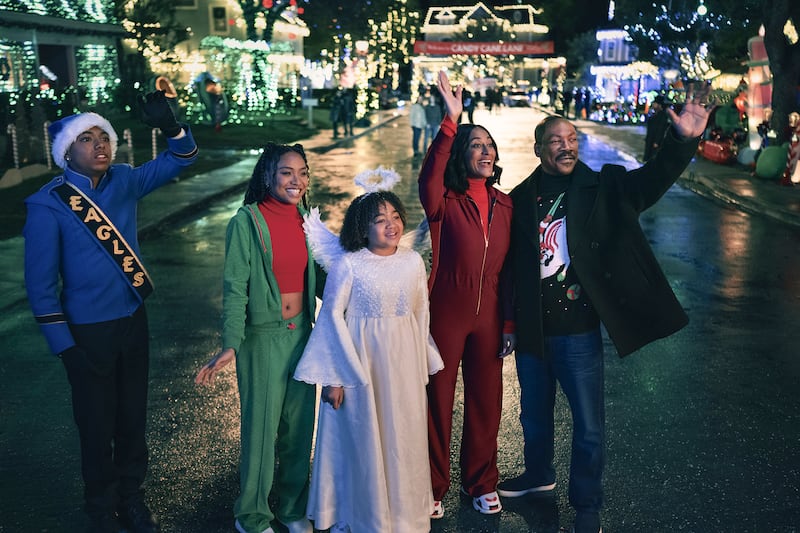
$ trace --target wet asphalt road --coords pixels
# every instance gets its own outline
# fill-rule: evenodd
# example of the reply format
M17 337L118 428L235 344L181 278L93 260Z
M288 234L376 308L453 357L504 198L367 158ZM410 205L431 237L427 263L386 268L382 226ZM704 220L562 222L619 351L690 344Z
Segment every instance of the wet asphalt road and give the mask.
M691 321L684 330L620 361L611 345L606 342L606 390L608 443L604 532L780 532L800 529L800 311L800 230L717 206L676 186L653 208L642 215L642 224ZM231 197L143 242L143 253L157 288L148 302L152 342L149 437L152 454L147 496L167 532L233 532L232 504L237 494L238 400L233 370L226 371L212 388L196 388L192 380L196 371L218 348L224 227L242 199ZM83 530L77 436L72 423L68 386L60 363L45 355L47 349L25 304L6 311L0 320L4 362L0 371L0 532L70 532ZM411 157L409 122L404 118L326 153L309 153L312 170L312 199L329 199L322 208L334 230L341 224L341 210L359 190L351 181L358 171L381 164L393 166L405 179L394 189L410 208L410 220L417 223L422 215L416 197L415 177L420 161ZM556 532L574 518L566 497L571 420L562 395L558 395L556 454L558 485L553 498L504 500L505 512L491 517L479 515L457 493L458 422L454 425L453 488L445 501L446 517L432 525L435 532ZM478 110L475 121L486 125L497 139L504 173L501 187L508 190L533 169L532 134L538 115L534 110L506 110L498 116ZM518 474L522 464L515 369L511 358L506 361L504 410L499 443L499 464L502 477ZM581 138L582 159L595 169L605 162L635 163L591 138Z

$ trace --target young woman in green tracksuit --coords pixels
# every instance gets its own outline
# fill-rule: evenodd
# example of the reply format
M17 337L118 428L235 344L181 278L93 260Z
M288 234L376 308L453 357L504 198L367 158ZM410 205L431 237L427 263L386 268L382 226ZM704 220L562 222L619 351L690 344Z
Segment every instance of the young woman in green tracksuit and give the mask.
M309 336L315 312L316 295L325 280L317 270L305 239L302 216L306 211L305 196L309 181L307 160L302 145L279 145L270 143L265 148L255 168L242 206L228 224L224 272L222 349L198 372L197 384L209 384L219 370L235 359L241 408L240 494L234 507L236 529L241 533L274 533L270 523L275 517L293 533L312 533L312 527L305 514L308 497L309 468L315 405L315 386L291 379ZM277 499L276 509L271 510L267 501L271 488ZM274 477L276 460L279 467Z

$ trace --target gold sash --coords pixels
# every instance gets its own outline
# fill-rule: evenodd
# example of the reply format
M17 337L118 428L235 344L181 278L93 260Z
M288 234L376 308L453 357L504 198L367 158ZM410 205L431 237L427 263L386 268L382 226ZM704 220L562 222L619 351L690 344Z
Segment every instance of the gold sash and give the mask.
M120 232L97 205L72 184L66 181L61 185L52 189L58 196L83 224L104 250L108 253L127 279L143 300L153 292L153 285L149 276L142 263Z

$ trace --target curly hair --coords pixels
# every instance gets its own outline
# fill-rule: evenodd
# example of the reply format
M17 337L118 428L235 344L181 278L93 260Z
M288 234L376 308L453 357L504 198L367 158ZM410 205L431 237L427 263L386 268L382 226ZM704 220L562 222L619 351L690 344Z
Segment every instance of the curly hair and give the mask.
M480 128L484 130L490 138L496 154L495 163L492 176L487 179L487 187L499 182L502 169L496 164L499 159L499 154L495 140L488 131L482 126L471 124L462 124L457 127L456 134L448 161L446 165L444 179L444 185L451 190L463 194L468 190L468 181L467 168L465 158L468 149L472 131L476 128Z
M347 252L354 252L368 246L368 237L370 226L375 218L379 214L379 210L382 205L389 204L397 210L404 227L406 226L407 214L405 207L397 195L390 191L376 191L359 196L352 201L346 212L339 239L342 246Z
M301 144L288 145L272 143L270 142L265 145L261 154L254 168L253 173L249 181L247 190L244 197L244 204L256 203L264 200L275 182L278 163L283 155L289 152L295 152L301 156L307 167L308 165L306 154ZM308 208L305 193L302 199L303 208Z

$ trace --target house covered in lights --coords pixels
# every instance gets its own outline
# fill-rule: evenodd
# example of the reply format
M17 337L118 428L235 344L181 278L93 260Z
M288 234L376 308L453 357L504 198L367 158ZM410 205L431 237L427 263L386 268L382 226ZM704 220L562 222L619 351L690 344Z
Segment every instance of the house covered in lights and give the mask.
M420 30L423 37L415 42L414 77L417 83L431 85L435 83L435 77L438 71L445 68L474 90L480 91L495 85L514 87L540 86L542 78L550 77L565 66L564 57L554 57L554 43L548 39L549 27L536 23L535 17L543 12L530 5L514 5L490 7L481 2L472 5L445 7L431 7L427 12Z
M177 88L180 101L189 121L201 121L204 114L202 109L203 93L207 88L223 94L230 111L229 120L236 122L257 122L274 113L295 105L299 97L300 73L303 67L303 41L310 33L301 17L303 10L295 0L262 0L262 7L268 9L286 4L273 25L269 42L261 38L267 22L262 11L255 14L254 29L258 37L248 40L248 29L240 2L236 0L174 0L176 22L190 30L189 38L179 43L172 50L143 49L137 40L125 40L128 53L145 54L151 71L172 80Z
M105 102L111 101L119 80L117 45L125 31L113 17L113 2L60 2L44 0L0 0L0 176L6 176L1 170L44 162L47 158L44 148L44 124L87 107L102 109Z
M596 37L598 42L597 61L591 68L591 72L595 77L595 91L596 99L602 102L623 102L634 103L639 101L641 95L647 92L657 92L661 87L662 74L656 66L648 62L638 61L638 49L631 44L628 33L624 29L610 28L597 30Z

